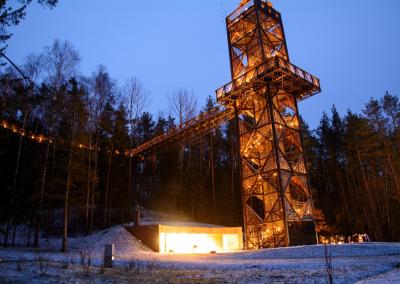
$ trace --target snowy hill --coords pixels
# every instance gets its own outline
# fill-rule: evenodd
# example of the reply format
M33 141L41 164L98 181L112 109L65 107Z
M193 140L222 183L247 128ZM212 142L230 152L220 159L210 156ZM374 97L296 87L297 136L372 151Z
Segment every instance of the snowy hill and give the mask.
M326 283L325 254L323 245L268 249L253 251L243 251L235 253L196 255L162 254L152 252L120 225L96 232L91 235L78 237L69 239L70 253L59 253L61 241L59 238L51 238L42 240L40 249L26 248L0 248L0 283L140 283L179 283L196 282L217 283L226 282L249 283ZM387 281L400 284L399 274L400 262L400 243L365 243L360 244L330 245L327 248L332 257L334 276L334 283L354 283L358 281L362 283L381 283ZM115 268L104 270L100 269L104 247L108 243L115 243ZM91 273L87 276L83 276L80 255L80 251L87 252L91 259ZM39 257L48 260L45 275L41 275Z

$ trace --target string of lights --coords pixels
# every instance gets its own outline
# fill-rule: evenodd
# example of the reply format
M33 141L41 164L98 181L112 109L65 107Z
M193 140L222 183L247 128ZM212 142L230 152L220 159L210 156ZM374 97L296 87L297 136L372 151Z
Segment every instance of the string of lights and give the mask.
M11 131L13 134L25 137L26 138L38 143L48 143L53 144L54 140L47 136L43 134L35 134L34 132L26 130L20 127L13 123L8 122L2 119L0 126L4 129ZM132 151L128 149L116 149L113 146L112 154L119 156L133 157ZM87 150L95 151L96 147L92 145L93 146L83 143L74 143L74 147L77 148ZM109 153L112 151L110 149L102 149L98 146L96 151L103 151Z
M41 134L34 134L33 132L27 131L22 128L17 126L17 125L10 123L2 119L1 123L1 127L8 130L12 131L14 134L18 135L23 136L31 140L33 140L39 143L53 143L53 140Z

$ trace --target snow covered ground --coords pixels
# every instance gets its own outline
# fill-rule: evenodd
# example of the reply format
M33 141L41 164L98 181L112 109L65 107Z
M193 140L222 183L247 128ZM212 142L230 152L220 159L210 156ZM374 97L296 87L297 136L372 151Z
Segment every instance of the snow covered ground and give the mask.
M193 255L159 254L151 251L121 226L117 226L99 231L91 235L69 239L70 252L65 254L59 252L61 239L41 239L41 249L20 247L12 248L0 248L0 283L164 283L190 283L194 282L219 283L326 283L325 257L323 245L270 249L220 254ZM329 245L328 249L332 256L334 283L400 283L400 243L365 243L359 244ZM104 244L115 243L115 267L111 269L101 269ZM81 264L81 255L83 251L89 253L91 262L89 275L85 276Z

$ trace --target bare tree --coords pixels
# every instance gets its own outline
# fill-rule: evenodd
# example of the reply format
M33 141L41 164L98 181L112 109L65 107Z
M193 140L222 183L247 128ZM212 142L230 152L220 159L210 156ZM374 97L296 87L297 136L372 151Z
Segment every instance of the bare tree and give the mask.
M125 84L122 89L122 93L125 100L127 112L130 120L132 120L132 124L134 122L133 120L139 117L148 103L148 98L147 94L144 89L142 82L137 79L137 78L133 77L126 80Z
M169 110L171 115L177 118L179 124L181 124L195 116L197 109L197 101L193 93L185 89L177 89L172 91L168 94Z
M24 69L32 80L37 83L44 75L43 79L47 81L52 90L52 99L46 110L43 111L48 122L48 132L50 139L54 140L56 136L55 130L57 121L57 101L61 99L63 95L61 89L62 84L65 84L68 80L76 75L80 61L80 55L68 41L61 42L56 39L51 47L45 47L42 53L38 55L30 54L25 60ZM43 201L46 187L47 169L50 149L50 145L48 142L43 164L41 187L39 197L39 206L36 218L34 246L38 246L39 242L39 234L41 218L43 214ZM55 143L53 143L53 151L55 154Z
M135 144L134 138L134 134L136 129L136 123L140 115L143 111L148 102L148 98L146 92L144 91L143 84L136 78L129 78L122 89L123 96L125 100L129 123L129 136L130 150L132 150ZM129 216L131 216L131 205L135 200L135 192L132 199L132 185L133 181L132 174L132 155L129 155L129 164L128 187L128 203L129 207L128 212Z
M51 86L57 89L64 83L70 79L71 77L75 77L77 74L78 67L81 60L79 54L71 44L67 41L60 42L62 41L56 39L51 47L45 47L44 49L43 56L45 57L43 61L43 69Z
M27 56L26 55L25 61L23 67L24 73L25 73L27 77L29 77L32 82L38 83L38 81L43 71L41 60L44 59L42 55L37 55L32 53Z
M86 194L85 217L87 231L91 231L93 227L94 209L94 191L98 181L97 172L97 168L99 143L98 139L100 119L105 107L107 100L111 98L114 93L115 83L110 77L105 67L100 65L97 70L87 82L89 91L87 98L87 102L89 117L88 128L89 142L88 171ZM91 166L93 161L93 167Z
M197 101L193 93L185 89L177 89L172 91L168 94L169 110L171 115L177 118L179 125L194 117L196 113L197 109ZM179 163L179 173L180 187L183 188L183 166L184 148L184 144L181 144L178 157ZM174 187L173 198L173 205L174 215L176 212L176 197L177 193Z

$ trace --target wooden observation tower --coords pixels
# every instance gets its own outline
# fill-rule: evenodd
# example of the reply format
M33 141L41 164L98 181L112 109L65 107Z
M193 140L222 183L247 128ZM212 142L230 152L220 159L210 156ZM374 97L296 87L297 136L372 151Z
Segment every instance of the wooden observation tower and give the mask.
M308 181L301 135L297 102L320 92L320 80L290 63L281 16L268 1L254 0L242 2L241 6L226 18L232 81L216 91L218 103L233 109L239 128L238 134L240 147L242 190L242 201L247 248L271 247L312 243L316 242L314 222L312 211L312 201Z
M237 123L237 144L239 144L237 156L240 161L241 182L245 243L247 249L309 244L316 244L316 238L310 190L300 129L298 102L320 92L320 84L317 78L290 63L281 16L269 2L260 0L243 1L238 8L226 18L227 31L232 81L215 91L219 106L153 139L131 151L129 155L137 155L162 142L170 142L197 137L231 119L235 119Z

